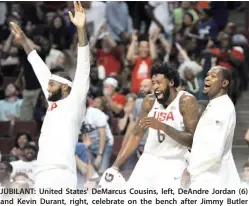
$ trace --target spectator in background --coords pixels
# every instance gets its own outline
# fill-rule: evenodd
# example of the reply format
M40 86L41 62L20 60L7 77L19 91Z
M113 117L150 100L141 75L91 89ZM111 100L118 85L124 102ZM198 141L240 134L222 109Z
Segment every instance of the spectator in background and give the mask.
M99 79L98 74L98 67L95 65L91 65L90 76L90 85L88 95L89 97L94 99L95 98L103 95L102 89L103 87L103 81Z
M244 172L243 170L243 183L246 187L247 186L249 185L249 162L248 161L244 164L243 168Z
M178 50L178 60L180 64L178 71L180 75L180 78L186 81L187 85L186 90L187 91L194 95L197 99L198 100L203 99L204 78L201 73L203 69L202 68L196 61L191 61L187 53L182 47L180 44L176 43L176 47Z
M89 152L86 145L80 142L76 144L76 149L75 154L77 170L77 189L83 189L84 187L85 182L87 181L87 176L89 165L89 156L88 152Z
M81 187L88 188L95 188L98 180L99 176L95 169L93 165L92 158L93 160L92 155L89 148L92 144L92 140L91 139L87 134L84 133L80 134L78 146L78 150L76 153L76 161L78 172L78 187L83 188Z
M52 24L50 28L50 34L49 39L50 37L50 42L52 42L52 47L59 50L69 49L70 46L72 41L71 35L67 29L65 21L61 16L57 15L57 17L56 15L52 21Z
M133 116L135 121L137 121L138 118L141 111L141 107L144 97L152 92L152 84L151 79L145 79L141 82L140 87L138 97L135 101L134 105Z
M132 129L135 122L134 121L133 113L132 113L134 108L134 104L136 99L136 96L132 94L128 94L126 97L126 102L124 108L124 117L119 119L119 126L120 134L125 136L126 134L130 132L131 128Z
M183 20L184 14L188 12L190 12L192 14L194 21L195 24L197 22L199 18L198 15L195 10L192 9L192 2L190 1L182 1L181 3L181 7L179 8L175 8L174 11L174 22L175 28L176 30L181 27Z
M129 39L129 37L132 32L132 22L131 18L129 14L128 7L126 3L122 1L108 1L106 4L106 14L107 26L107 30L110 34L113 39L117 42L117 44L123 43L127 43Z
M105 114L100 110L89 106L89 100L87 100L85 119L82 125L81 131L84 135L85 134L91 138L92 143L89 149L93 157L93 161L92 162L98 172L98 173L103 174L105 170L109 167L111 154L112 154L113 138L113 136Z
M0 100L3 100L5 98L5 94L3 86L4 77L2 73L0 71Z
M147 6L146 4L146 9L149 17L150 17L152 21L150 26L149 31L150 34L158 30L165 35L165 37L171 45L172 44L173 38L172 34L174 26L173 21L173 12L168 2L164 1L149 1Z
M180 84L178 88L177 87L177 91L187 91L187 84L185 80L181 79L180 80Z
M32 138L30 134L28 132L24 131L21 131L17 133L15 140L15 147L11 150L10 155L11 155L20 160L22 160L24 157L24 149L25 145L31 142L32 142Z
M214 21L216 22L218 30L220 30L224 28L228 21L228 13L227 2L223 1L215 2L217 1L210 1L210 8L213 18Z
M125 101L125 96L117 92L118 86L118 81L115 79L110 77L104 80L104 85L103 92L106 103L107 106L113 117L117 117L122 118L124 114L123 107L124 109Z
M0 5L0 26L2 26L5 22L8 10L7 5L7 3L5 2L1 2Z
M193 33L188 33L188 37L192 38L197 39L197 43L198 45L197 49L196 54L200 53L201 51L205 49L209 39L216 39L218 32L218 27L216 23L213 19L212 17L212 13L210 9L203 9L200 15L200 21L198 25L197 24L198 35L192 34Z
M117 45L117 44L107 32L106 33L104 28L102 32L101 30L100 32L96 38L92 38L93 41L91 47L92 54L96 56L97 60L98 69L99 77L100 79L104 79L108 76L112 75L116 75L121 72L121 68L122 54L121 50ZM101 44L101 48L100 49L96 48L96 45L97 41Z
M141 38L138 44L138 37L136 33L132 33L132 41L129 47L126 57L129 63L132 67L132 92L136 94L139 92L140 85L142 80L149 78L150 70L152 64L157 58L157 53L155 43L158 37L159 33L155 33L152 35L150 35L149 42L146 38ZM136 51L138 48L138 55L136 55Z
M24 121L30 121L33 119L34 115L35 108L38 98L40 91L40 85L36 76L30 64L27 59L27 55L23 49L18 47L17 55L19 59L20 63L20 69L24 78L24 89L22 95L23 93L23 102L21 106L20 115L20 119ZM33 44L34 48L38 51L43 61L49 52L51 47L49 42L48 39L40 35L39 35L34 38L40 46L36 45L33 41L29 40ZM12 46L16 45L14 41L13 40L14 38L12 34L10 34L4 46L4 54L7 55L10 53Z
M0 187L5 187L9 185L10 181L10 176L13 170L12 166L9 162L3 161L4 162L0 162Z
M20 108L22 104L23 100L18 98L18 91L17 86L12 83L11 83L6 87L5 92L5 99L0 101L0 121L5 121L18 120L20 117Z
M30 180L35 181L35 171L37 167L37 159L36 161L37 155L37 148L32 144L28 143L24 146L23 151L23 159L11 162L12 168L13 166L13 171L11 175L12 179L16 174L21 172L27 174Z
M194 20L194 19L193 15L189 12L188 12L184 14L184 17L183 22L180 28L176 32L175 37L175 41L181 44L182 45L184 45L184 47L188 53L193 52L194 52L195 49L197 45L196 43L196 39L192 38L191 38L187 35L190 33L197 33L196 23L195 25Z
M99 32L99 31L106 23L106 3L98 1L83 1L82 4L85 10L87 18L87 32L90 38L96 36Z

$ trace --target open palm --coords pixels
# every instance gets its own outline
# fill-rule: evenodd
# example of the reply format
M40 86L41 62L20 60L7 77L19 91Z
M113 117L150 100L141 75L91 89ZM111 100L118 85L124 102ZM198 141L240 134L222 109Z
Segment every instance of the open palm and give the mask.
M82 6L80 2L76 2L75 0L74 5L75 15L74 17L70 11L69 12L69 16L72 23L78 28L84 28L86 19L85 14L84 8Z
M21 45L23 44L26 39L26 37L24 33L21 29L20 26L13 22L10 22L11 30L11 31L14 36L14 38L16 42L17 43Z

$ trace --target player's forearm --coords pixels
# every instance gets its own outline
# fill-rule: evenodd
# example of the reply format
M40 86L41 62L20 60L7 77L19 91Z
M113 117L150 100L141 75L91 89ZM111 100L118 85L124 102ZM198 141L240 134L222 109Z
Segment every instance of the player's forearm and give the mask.
M87 45L88 44L88 40L86 30L85 28L79 28L77 29L78 35L78 43L80 47L83 47Z
M177 142L185 146L190 147L192 146L193 136L193 134L189 132L181 131L179 131L170 126L165 124L163 130L165 134L166 132L166 134Z
M35 49L35 45L31 44L30 41L26 38L27 39L23 42L22 46L26 54L28 55Z
M137 148L140 142L141 138L140 136L130 136L127 141L125 145L123 146L122 147L113 165L113 167L118 168L123 165L123 164L128 158Z

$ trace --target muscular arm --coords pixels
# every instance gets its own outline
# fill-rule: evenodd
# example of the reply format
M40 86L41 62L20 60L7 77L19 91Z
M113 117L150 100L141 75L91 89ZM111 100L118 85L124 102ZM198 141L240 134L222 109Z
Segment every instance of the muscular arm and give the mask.
M90 63L90 54L88 42L86 33L85 28L79 28L77 29L78 35L78 40L79 40L78 44L77 65L74 79L72 89L70 94L71 98L75 99L75 102L79 103L80 102L84 101L86 98L87 93L89 89L89 83Z
M113 167L118 168L124 163L131 154L135 151L139 144L142 137L143 137L145 130L139 126L139 120L147 116L152 107L152 102L155 102L151 100L149 96L146 96L142 104L141 113L140 111L139 119L136 124L133 130L129 133L127 137L125 137L126 141L122 146L121 150L120 150L118 155L113 165Z
M183 117L184 127L185 125L185 131L179 131L170 126L166 124L164 126L163 131L169 136L177 142L188 147L192 146L193 137L199 118L199 109L197 101L195 97L186 95L183 95L180 99L180 111Z

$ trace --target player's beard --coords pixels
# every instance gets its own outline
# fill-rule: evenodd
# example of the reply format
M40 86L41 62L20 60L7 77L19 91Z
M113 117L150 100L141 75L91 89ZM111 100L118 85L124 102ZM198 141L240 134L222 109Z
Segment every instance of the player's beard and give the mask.
M53 93L52 94L48 99L48 101L55 102L61 99L62 97L62 90L60 87L58 90Z
M170 88L168 84L167 86L163 93L163 98L162 99L158 99L156 95L156 97L158 102L163 105L167 102L170 96Z

